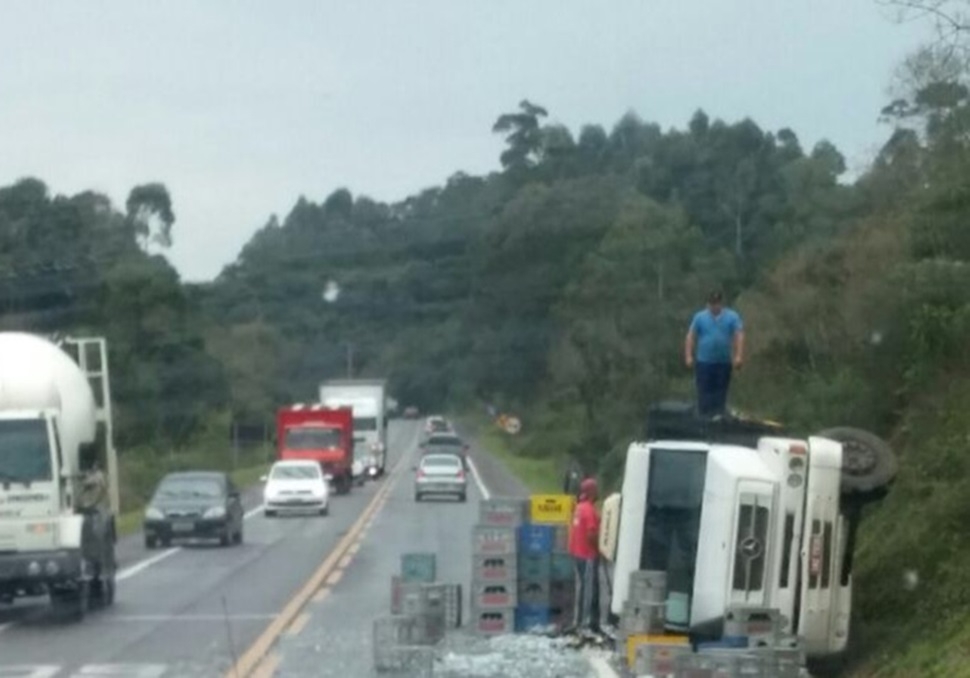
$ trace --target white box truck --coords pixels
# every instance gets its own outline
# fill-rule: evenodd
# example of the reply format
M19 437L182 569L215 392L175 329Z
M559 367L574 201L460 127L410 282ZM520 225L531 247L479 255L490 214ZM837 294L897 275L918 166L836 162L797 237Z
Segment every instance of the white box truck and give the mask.
M355 379L353 380L332 380L324 382L320 385L319 401L323 406L331 408L344 407L351 407L353 411L354 442L356 451L363 447L370 460L366 465L374 476L382 475L386 472L387 452L387 434L388 418L386 381L382 379Z
M76 619L82 618L90 605L108 606L114 601L116 564L115 554L116 532L115 517L118 511L117 458L112 442L111 407L106 342L102 338L65 339L56 344L44 338L26 333L0 332L0 603L23 597L48 596L57 614Z
M830 429L812 437L791 436L776 424L739 419L703 420L693 415L691 405L665 403L652 409L644 442L633 442L628 449L617 520L608 524L617 536L601 535L608 557L616 543L611 612L620 617L629 595L630 574L635 571L662 571L667 577L666 624L671 633L687 633L698 640L717 640L722 636L727 609L739 607L770 608L780 611L785 635L799 637L811 666L829 668L840 663L848 643L852 593L852 564L856 533L864 505L884 497L897 471L895 458L888 446L871 433L849 428Z

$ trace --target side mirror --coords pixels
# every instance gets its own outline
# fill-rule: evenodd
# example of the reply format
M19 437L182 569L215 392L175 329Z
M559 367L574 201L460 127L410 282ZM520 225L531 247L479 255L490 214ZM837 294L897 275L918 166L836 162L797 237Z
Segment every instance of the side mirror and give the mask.
M268 475L262 475L260 478L260 482L262 482L264 483L268 481Z

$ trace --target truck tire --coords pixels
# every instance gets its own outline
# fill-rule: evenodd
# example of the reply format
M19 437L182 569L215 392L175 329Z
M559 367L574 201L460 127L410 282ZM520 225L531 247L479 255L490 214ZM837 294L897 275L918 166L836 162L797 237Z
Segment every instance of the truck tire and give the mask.
M841 481L841 492L844 497L862 501L874 501L882 498L894 480L898 470L898 463L894 454L888 443L872 433L852 427L836 427L819 432L817 436L843 443L843 467Z
M145 535L145 548L148 550L152 550L156 548L158 544L156 537L152 537Z
M81 622L89 610L90 592L90 585L88 581L82 580L76 583L76 589L53 589L50 593L51 604L56 617L62 620L72 622Z

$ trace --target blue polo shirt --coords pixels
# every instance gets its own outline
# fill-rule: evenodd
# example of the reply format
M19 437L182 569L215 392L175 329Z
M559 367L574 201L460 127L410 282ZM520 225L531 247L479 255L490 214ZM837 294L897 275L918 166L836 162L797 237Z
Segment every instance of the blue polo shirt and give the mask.
M722 308L721 312L715 317L707 308L695 314L690 325L690 331L696 334L696 362L711 363L730 363L732 359L732 349L735 333L743 330L743 324L740 315L730 308Z

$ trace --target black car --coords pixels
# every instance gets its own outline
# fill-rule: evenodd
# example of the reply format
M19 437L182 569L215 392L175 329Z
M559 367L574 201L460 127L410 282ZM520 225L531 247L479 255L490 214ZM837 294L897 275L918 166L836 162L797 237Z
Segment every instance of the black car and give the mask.
M146 548L152 549L159 545L167 546L175 539L218 539L223 546L242 543L243 537L243 511L239 492L225 472L171 472L161 480L145 512L144 531Z

